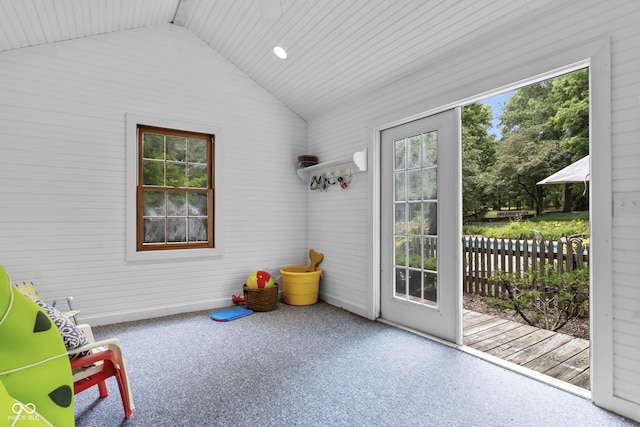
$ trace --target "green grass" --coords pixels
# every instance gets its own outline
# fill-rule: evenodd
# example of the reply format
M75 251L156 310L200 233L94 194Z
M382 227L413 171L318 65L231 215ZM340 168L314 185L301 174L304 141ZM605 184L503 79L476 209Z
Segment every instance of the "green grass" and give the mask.
M562 221L582 220L588 222L589 220L589 211L581 211L577 212L572 212L570 213L556 212L545 213L540 217L530 219L533 221L557 221L564 222Z
M554 212L537 217L525 220L515 220L504 222L504 225L488 227L478 226L463 226L463 233L466 235L470 234L477 235L481 235L485 237L505 239L529 239L533 237L532 229L538 230L547 239L556 240L564 236L569 236L579 234L589 235L589 212L576 212L568 213Z
M496 219L499 211L491 210L489 210L485 215L485 219ZM532 215L535 215L535 210L534 210L521 209L516 211L525 211ZM508 212L509 210L503 210L503 212ZM517 209L512 209L510 210L515 211Z

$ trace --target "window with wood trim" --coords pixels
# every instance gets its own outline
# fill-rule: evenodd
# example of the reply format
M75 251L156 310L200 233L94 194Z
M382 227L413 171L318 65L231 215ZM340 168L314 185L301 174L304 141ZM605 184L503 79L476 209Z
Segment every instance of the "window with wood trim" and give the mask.
M137 224L137 250L141 251L207 248L214 247L214 170L214 135L162 128L138 125Z

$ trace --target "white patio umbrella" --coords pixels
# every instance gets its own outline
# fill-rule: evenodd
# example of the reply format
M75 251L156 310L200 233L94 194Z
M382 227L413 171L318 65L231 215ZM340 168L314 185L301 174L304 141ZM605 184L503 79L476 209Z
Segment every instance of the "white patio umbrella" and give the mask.
M590 172L589 154L583 158L571 164L557 172L538 182L537 185L550 184L584 183L589 182Z

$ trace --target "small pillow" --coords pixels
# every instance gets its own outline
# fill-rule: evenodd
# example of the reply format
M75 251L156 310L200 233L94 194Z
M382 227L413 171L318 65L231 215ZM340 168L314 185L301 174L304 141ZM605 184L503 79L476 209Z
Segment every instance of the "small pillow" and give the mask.
M87 344L88 340L83 332L56 308L43 301L29 297L31 299L51 318L58 329L63 338L64 343L67 350L72 350ZM90 352L84 352L68 356L71 360L88 354Z

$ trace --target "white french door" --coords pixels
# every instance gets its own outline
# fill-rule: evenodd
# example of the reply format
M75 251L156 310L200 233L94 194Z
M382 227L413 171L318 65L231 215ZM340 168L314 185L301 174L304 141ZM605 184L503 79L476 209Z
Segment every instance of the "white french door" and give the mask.
M457 108L384 130L380 134L381 172L381 237L380 318L458 344L462 344L461 261L461 160L460 125L460 109Z

